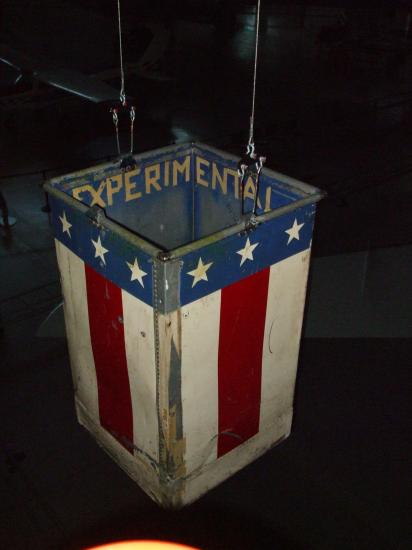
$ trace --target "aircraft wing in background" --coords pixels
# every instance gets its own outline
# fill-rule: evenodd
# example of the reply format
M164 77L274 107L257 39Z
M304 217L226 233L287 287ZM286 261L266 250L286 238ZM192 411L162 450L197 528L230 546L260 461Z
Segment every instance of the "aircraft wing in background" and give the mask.
M0 61L16 69L20 74L50 85L96 103L107 102L116 102L119 98L119 91L108 84L94 77L89 76L77 71L59 68L47 68L44 63L39 62L20 52L4 44L0 44Z
M41 82L96 103L109 102L115 102L119 100L119 91L104 80L119 77L119 68L106 70L91 76L77 71L64 68L52 67L43 60L38 60L15 49L6 44L0 44L0 62L12 67L20 73L15 82L19 81L22 76ZM158 66L165 53L170 40L170 30L161 24L147 20L143 20L136 29L145 29L151 36L147 45L136 61L126 63L126 73L135 74L141 77L159 81L170 80L170 77L166 76L159 70Z
M107 102L114 102L119 101L119 91L108 84L98 79L73 70L63 69L51 69L53 70L34 71L33 76L38 80L65 91L96 103Z

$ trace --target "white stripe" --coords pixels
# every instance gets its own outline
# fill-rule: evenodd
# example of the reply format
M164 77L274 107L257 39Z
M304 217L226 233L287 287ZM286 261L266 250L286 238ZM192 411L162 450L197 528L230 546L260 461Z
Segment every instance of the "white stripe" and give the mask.
M262 385L260 419L260 431L269 429L276 423L277 418L285 414L292 407L297 366L302 322L305 300L306 284L310 258L310 248L271 266L270 273L263 353L262 364Z
M290 409L287 414L276 418L270 430L262 431L249 439L228 453L220 457L219 460L212 461L194 475L187 478L184 488L183 501L187 504L198 498L205 493L266 452L274 445L281 441L290 432L291 416L292 412Z
M158 463L159 458L158 427L156 405L156 378L153 309L127 292L122 289L122 296L125 342L133 415L133 425L135 453L143 458L147 454Z
M65 321L70 357L74 388L76 397L83 405L94 422L99 423L98 392L96 375L91 344L84 262L64 245L56 239L55 241L58 264L59 265L64 302Z
M217 453L218 411L218 359L220 316L221 292L217 291L182 308L182 391L183 425L184 435L186 439L186 473L189 474L201 466L216 459Z

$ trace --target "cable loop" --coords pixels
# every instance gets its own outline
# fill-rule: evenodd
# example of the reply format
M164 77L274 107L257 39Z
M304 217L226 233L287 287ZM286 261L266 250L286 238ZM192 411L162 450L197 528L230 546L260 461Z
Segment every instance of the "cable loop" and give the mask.
M253 84L252 103L252 107L250 120L249 137L249 143L254 142L254 131L255 109L256 88L257 76L258 54L259 39L260 31L260 18L261 0L258 0L257 6L256 27L255 52L254 65Z

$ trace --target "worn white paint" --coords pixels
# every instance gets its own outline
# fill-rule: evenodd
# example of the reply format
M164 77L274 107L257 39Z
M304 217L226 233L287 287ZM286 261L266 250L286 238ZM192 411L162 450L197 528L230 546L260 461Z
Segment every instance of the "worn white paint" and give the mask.
M263 454L273 446L281 442L290 433L292 417L292 408L276 418L270 430L262 431L225 455L196 471L185 480L184 492L182 496L182 503L186 505L192 502L211 489L228 478Z
M291 408L293 400L301 330L305 298L305 293L310 257L310 248L272 266L270 270L268 300L263 348L260 423L260 430L272 430L272 426L276 425L276 419Z
M131 271L131 281L138 281L141 286L144 287L144 283L143 278L148 274L142 270L139 265L139 264L136 257L133 264L126 262L127 265Z
M238 254L241 256L240 266L242 266L247 260L252 261L254 261L253 253L256 247L258 247L260 243L256 242L252 244L251 245L250 240L248 237L244 247L244 248L236 252Z
M300 239L300 231L304 225L304 223L298 224L296 217L295 219L292 227L284 231L287 233L289 237L287 243L288 246L294 239L299 241Z
M105 255L110 251L107 249L102 245L100 236L99 234L97 241L94 241L92 238L91 241L92 243L95 248L95 258L100 258L101 262L105 265L106 265Z
M272 432L262 432L253 437L246 442L218 460L213 460L192 472L179 487L177 492L173 482L167 483L161 482L157 465L143 460L138 456L130 454L113 436L93 420L80 402L76 400L77 415L80 423L97 439L102 447L129 476L154 500L164 506L181 507L190 503L259 457L289 434L292 417L292 410L287 411L283 416L277 418Z
M183 427L186 440L186 452L185 457L187 474L217 458L218 411L218 357L220 308L221 292L217 291L182 308L182 391Z
M154 332L153 309L127 292L123 290L122 295L124 331L126 353L133 414L133 427L135 451L136 455L145 453L157 461L159 460L158 425L156 407L156 378Z
M193 277L192 287L196 286L197 283L201 281L208 281L207 271L208 271L213 264L213 262L208 263L204 264L202 258L200 257L198 261L198 263L197 267L193 270L189 272L187 272L187 275L189 275Z
M75 394L77 400L81 402L95 422L99 421L98 395L96 374L91 344L85 275L84 262L59 241L55 239L57 258L60 272L64 303L65 320Z
M125 291L122 295L125 344L133 412L135 453L131 454L100 425L99 419L97 385L89 329L84 263L63 245L56 240L57 254L65 299L65 315L79 420L98 440L103 447L116 461L152 498L164 505L181 506L191 502L262 454L272 446L289 435L291 426L293 397L310 252L306 250L271 267L263 351L260 422L259 433L217 460L218 418L218 361L221 290L185 306L168 316L159 316L160 360L160 386L156 387L154 320L153 309ZM175 416L168 409L170 347L172 340L181 359L183 438L178 440L176 436ZM163 428L168 450L179 467L176 471L178 485L171 479L161 481L159 469L159 434L156 402L158 398L161 407Z

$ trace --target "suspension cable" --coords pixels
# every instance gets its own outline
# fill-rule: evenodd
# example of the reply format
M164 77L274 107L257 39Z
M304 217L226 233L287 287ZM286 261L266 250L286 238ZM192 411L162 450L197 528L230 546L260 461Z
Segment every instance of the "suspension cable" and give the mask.
M121 82L120 97L120 101L124 107L126 105L125 82L124 74L123 57L122 31L121 18L121 13L120 0L117 0L118 21L119 43L120 64Z
M118 25L119 43L120 65L121 88L120 89L120 102L123 109L127 107L127 98L125 90L125 73L123 59L123 47L122 24L120 0L117 0L117 9ZM136 114L135 107L131 106L129 111L130 121L130 157L123 159L122 164L125 163L125 166L130 166L131 159L131 155L133 155L134 145L134 125ZM118 118L119 108L113 108L111 109L116 138L117 149L119 157L121 157L119 130L119 116Z
M252 103L252 107L250 119L249 140L248 146L253 148L253 150L249 152L254 153L254 129L255 109L256 87L257 77L258 55L259 40L260 28L260 16L261 0L258 0L257 6L256 21L255 51L254 64L253 82Z
M262 156L258 156L255 150L254 135L255 109L258 55L260 28L260 18L261 0L257 0L256 15L256 24L255 47L253 78L252 100L252 104L249 129L249 138L246 149L246 153L239 162L238 167L238 173L240 177L240 183L242 191L241 212L242 217L246 214L245 209L245 187L247 178L251 176L254 183L253 209L249 212L249 218L246 222L246 230L254 229L258 224L256 217L258 205L260 182L260 176L266 157Z
M134 149L134 130L135 112L135 108L133 105L130 109L130 119L131 123L130 130L130 153L132 156Z

